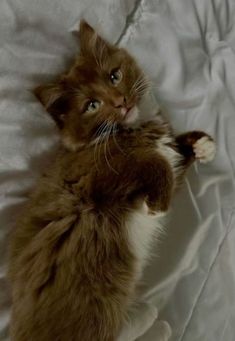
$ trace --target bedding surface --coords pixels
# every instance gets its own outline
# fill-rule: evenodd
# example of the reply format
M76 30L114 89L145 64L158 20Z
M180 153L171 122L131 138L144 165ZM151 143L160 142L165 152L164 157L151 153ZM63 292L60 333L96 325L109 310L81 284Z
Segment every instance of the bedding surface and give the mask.
M153 341L164 340L159 335L159 318L168 321L172 328L172 341L233 341L235 337L235 204L235 8L235 0L79 0L1 0L0 5L0 224L0 341L7 340L7 329L10 307L8 288L5 277L7 238L37 178L50 160L58 141L57 133L54 125L30 91L35 85L49 80L68 65L78 48L74 33L80 19L84 18L111 42L117 42L134 54L152 81L155 100L165 108L175 129L180 132L196 129L202 129L214 136L218 148L216 159L208 165L195 164L191 169L183 186L174 201L170 218L165 227L166 232L159 244L153 249L157 256L152 259L144 274L143 300L153 308L146 312L140 307L140 320L136 324L135 333L128 334L127 341L137 337L139 341ZM160 313L158 319L156 307Z

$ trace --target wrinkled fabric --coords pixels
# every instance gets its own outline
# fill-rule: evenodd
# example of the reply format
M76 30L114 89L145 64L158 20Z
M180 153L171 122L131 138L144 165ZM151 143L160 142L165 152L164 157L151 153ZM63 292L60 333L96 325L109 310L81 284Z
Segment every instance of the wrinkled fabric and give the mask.
M8 287L5 279L7 238L37 178L49 162L59 139L54 125L30 91L36 84L52 79L54 75L65 69L77 51L77 42L74 33L81 17L86 18L104 37L129 49L136 57L152 81L154 96L167 112L175 129L180 132L195 129L204 130L214 136L218 150L216 159L208 165L195 164L189 172L181 190L174 199L170 216L159 244L153 245L153 257L144 274L143 299L159 310L159 317L172 325L172 341L233 341L235 337L235 219L234 215L235 207L235 6L234 0L127 0L65 0L1 0L0 7L0 220L0 340L7 340L7 328L10 306ZM139 341L158 341L158 323L157 314L150 311Z

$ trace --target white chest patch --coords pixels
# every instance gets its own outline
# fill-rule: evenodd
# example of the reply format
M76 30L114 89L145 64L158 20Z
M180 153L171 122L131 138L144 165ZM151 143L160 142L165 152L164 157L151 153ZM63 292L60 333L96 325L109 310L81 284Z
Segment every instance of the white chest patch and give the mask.
M143 267L151 254L151 247L152 243L156 240L163 229L163 218L167 213L160 212L153 216L148 213L148 208L145 202L142 207L138 210L133 211L129 216L127 222L127 228L129 235L129 241L131 249L135 256L137 260L137 278L139 278L142 272ZM180 163L182 156L175 150L168 145L172 142L172 138L166 135L156 142L156 151L165 157L171 166L174 175L177 176L177 173L180 169Z
M137 260L137 277L139 278L142 272L143 267L150 256L151 252L151 244L155 241L162 230L162 218L164 214L160 212L154 216L148 215L148 208L145 202L141 209L134 211L129 216L127 222L127 228L129 236L129 241L131 249L135 256Z

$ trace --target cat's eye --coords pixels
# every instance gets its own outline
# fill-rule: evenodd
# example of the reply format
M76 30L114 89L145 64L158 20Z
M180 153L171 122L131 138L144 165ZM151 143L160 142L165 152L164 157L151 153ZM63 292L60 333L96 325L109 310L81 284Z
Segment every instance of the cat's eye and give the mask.
M89 102L86 108L85 112L88 113L93 113L97 112L100 107L101 103L101 102L97 100L93 100Z
M111 72L110 77L111 83L115 86L121 82L122 78L122 73L120 69L115 69Z

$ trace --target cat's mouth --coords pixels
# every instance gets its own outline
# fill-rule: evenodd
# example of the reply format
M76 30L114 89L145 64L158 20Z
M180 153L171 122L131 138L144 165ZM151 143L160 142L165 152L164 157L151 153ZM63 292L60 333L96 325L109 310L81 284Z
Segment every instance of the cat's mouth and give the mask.
M128 125L133 123L137 120L139 115L139 111L136 105L133 106L128 108L126 108L122 109L122 113L121 113L123 117L123 123L128 124Z

